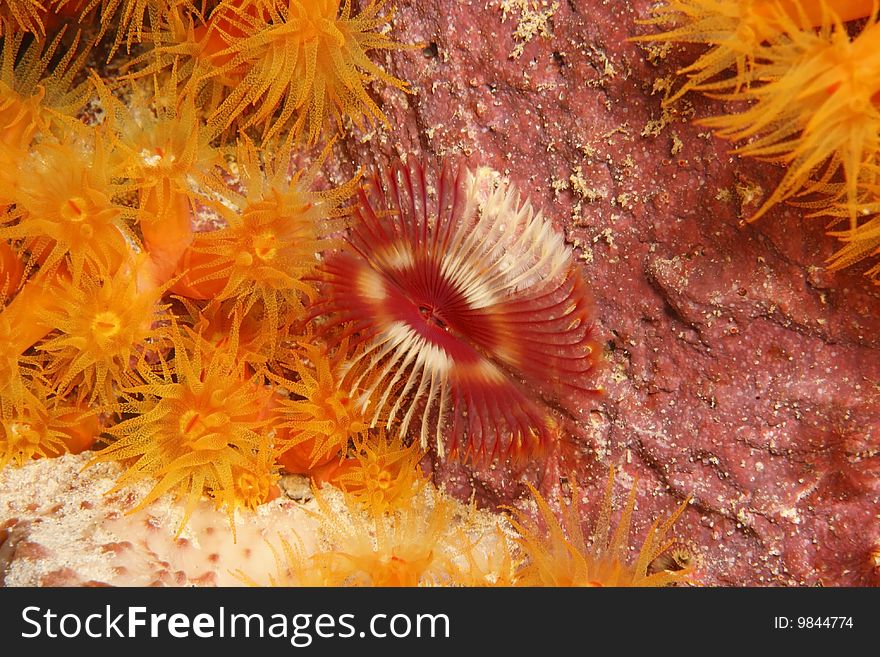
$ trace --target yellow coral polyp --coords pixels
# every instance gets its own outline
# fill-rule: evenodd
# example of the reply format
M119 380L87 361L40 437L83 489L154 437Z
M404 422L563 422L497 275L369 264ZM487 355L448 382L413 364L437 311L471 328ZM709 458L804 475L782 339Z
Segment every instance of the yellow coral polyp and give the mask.
M86 419L91 413L65 404L56 398L50 398L43 387L36 383L33 391L25 391L19 400L12 400L8 394L9 390L0 390L0 469L13 462L20 467L35 458L53 457L68 451L67 445L76 426L87 424Z
M0 47L0 147L0 153L9 148L23 156L38 132L56 136L59 129L82 129L82 125L75 118L88 99L90 92L88 83L78 79L89 54L89 46L79 50L79 34L75 36L71 44L66 45L62 56L58 56L65 30L62 29L52 40L36 38L22 50L26 35L16 32L8 33L3 38Z
M234 472L235 499L240 500L241 505L252 510L268 500L270 488L277 477L271 476L271 471L257 472L237 467Z
M15 204L0 220L0 237L12 240L27 239L33 242L32 251L43 259L42 270L51 271L68 261L74 281L78 281L84 270L95 276L101 271L114 270L127 258L135 239L123 208L113 200L119 189L108 163L104 141L100 133L96 133L93 143L72 140L65 144L46 143L35 148L30 158L20 165L29 173L23 176L11 197Z
M665 570L648 573L652 562L674 545L666 537L675 522L684 511L689 501L685 501L663 524L658 520L652 524L634 562L627 557L631 518L635 506L636 488L634 483L613 534L611 533L612 499L614 473L611 469L600 514L589 537L585 536L580 516L579 487L572 483L570 501L560 500L563 510L561 522L547 502L533 486L529 486L539 512L541 523L536 522L520 511L515 511L511 522L519 533L518 544L522 558L515 576L515 584L525 586L586 587L609 586L661 586L689 581L691 569Z
M162 28L167 15L175 7L181 5L194 6L190 0L46 0L55 2L56 10L70 3L77 9L66 10L81 19L90 14L98 16L100 23L98 39L106 33L113 34L113 41L110 45L107 60L108 62L124 43L127 51L131 50L132 45L146 41Z
M670 26L666 32L636 37L632 40L705 44L711 47L692 64L679 70L688 79L676 91L664 100L667 105L690 91L738 90L756 77L752 70L754 62L765 54L767 45L801 29L826 24L832 14L845 21L870 15L872 8L872 0L665 0L653 9L652 18L643 23ZM735 74L726 78L720 76L734 68Z
M828 260L828 266L832 271L847 267L867 257L880 256L880 215L873 215L857 227L847 230L833 231L828 233L838 238L845 244ZM872 279L875 283L880 284L880 264L876 264L865 271L865 275Z
M195 200L193 186L200 185L206 195L212 188L214 167L222 164L221 153L209 143L212 135L205 129L193 99L187 96L178 99L173 93L168 97L160 97L165 88L155 90L163 102L157 102L156 112L133 112L121 105L103 85L99 83L98 88L101 100L110 115L109 123L113 131L117 168L123 171L139 195L140 219L146 222L157 222L171 210L179 197ZM139 86L132 91L146 104L147 91Z
M293 138L304 137L308 143L315 143L331 117L340 130L346 116L359 126L387 120L383 112L367 92L364 81L377 80L408 93L407 84L390 75L369 59L366 53L371 50L387 50L401 47L380 30L390 20L382 14L385 0L371 0L355 16L351 0L289 0L285 6L279 3L271 12L239 12L238 30L245 35L231 40L230 47L216 54L229 62L213 71L205 77L223 76L243 66L247 71L240 83L234 87L210 117L211 124L224 131L237 121L243 128L254 126L262 128L262 138L267 141L287 128Z
M279 449L282 463L295 472L306 471L335 457L347 447L349 440L367 429L366 421L349 395L340 388L341 368L346 354L344 345L336 355L330 355L324 347L301 342L285 358L288 367L298 374L299 380L285 379L278 382L290 392L290 398L279 400L277 429L281 429ZM297 453L300 446L306 447L307 454L301 455Z
M755 101L748 109L738 113L705 119L700 123L715 128L720 136L737 141L751 140L735 152L780 163L787 167L785 177L749 220L755 220L776 204L798 194L821 192L834 188L825 184L840 173L845 181L844 194L852 229L856 225L860 181L880 153L880 106L876 103L880 89L880 24L872 21L853 39L840 23L827 25L818 31L791 30L791 36L783 43L769 49L755 69L761 83L729 98Z
M370 87L375 82L409 92L409 87L369 58L376 52L401 48L387 34L392 15L384 0L228 0L198 4L183 0L50 0L46 3L5 3L0 12L0 392L0 466L90 448L99 435L103 446L90 463L114 461L122 467L114 491L141 485L132 511L141 510L168 493L184 504L180 532L203 496L228 513L233 529L236 509L254 509L277 494L278 458L302 446L308 463L349 461L340 482L365 501L358 512L380 537L369 555L335 545L333 556L314 564L326 581L384 584L447 581L451 551L430 542L444 533L452 515L449 501L437 499L427 514L400 511L425 483L416 467L419 449L379 435L381 442L366 442L366 425L350 394L338 386L348 353L339 346L330 354L312 328L305 307L317 297L312 269L328 251L343 246L338 237L348 226L348 199L359 190L360 175L335 188L320 176L334 140L307 167L291 173L295 142L317 143L327 128L388 122ZM137 44L139 54L115 77L114 53ZM108 66L84 74L85 63L107 55ZM81 47L81 36L57 24L81 25L90 42ZM260 136L255 146L244 132Z
M225 204L218 205L217 210L227 223L227 227L199 235L184 263L191 286L198 286L215 280L222 289L215 295L218 300L237 298L248 308L260 299L276 324L281 304L300 309L304 300L314 295L313 289L302 280L317 262L315 254L333 244L325 236L343 226L338 220L345 214L340 204L355 191L353 182L328 192L311 192L316 172L314 168L288 176L290 151L284 149L262 169L255 146L243 141L238 151L237 167L245 192L241 195L231 193L227 196L234 209Z
M349 497L344 497L346 507L339 516L339 510L332 509L323 495L316 496L324 521L323 526L330 549L312 556L309 566L324 574L326 586L366 586L381 587L450 585L460 580L460 568L450 548L456 537L453 527L454 503L437 493L430 496L424 495L427 491L422 489L424 499L389 514L376 509L363 510L359 504Z
M145 371L151 369L146 360L147 355L170 345L168 330L170 318L166 305L161 304L157 291L139 291L130 267L123 267L113 276L84 276L79 283L68 282L61 284L59 291L69 302L43 310L38 316L44 323L57 331L37 346L37 350L47 356L46 375L53 382L60 394L109 405L115 404L120 389L140 384Z
M412 497L424 480L418 465L422 456L416 443L405 446L399 436L390 439L383 431L363 433L354 442L354 456L346 460L334 474L329 477L330 482L345 491L365 508L385 511L403 507L412 501Z
M701 119L700 124L713 128L719 136L740 143L734 152L776 163L786 168L782 180L747 220L755 221L779 203L787 201L814 211L813 216L832 216L831 226L847 218L849 226L829 232L846 243L829 261L830 270L844 268L876 253L879 241L874 237L880 151L880 29L876 0L666 0L653 9L653 18L646 23L672 26L666 32L634 38L638 41L704 43L710 48L692 63L678 72L688 80L663 102L668 105L690 89L749 106L728 114ZM872 267L866 274L875 279L880 268Z
M122 321L119 315L112 311L101 311L94 316L90 323L91 333L97 337L99 341L105 341L117 335L122 327Z
M355 180L335 189L321 192L311 190L317 171L315 167L288 175L291 152L284 148L262 168L255 146L243 139L238 150L236 170L244 190L242 194L229 191L225 202L213 205L227 225L218 230L196 235L192 245L184 254L179 270L182 275L180 292L202 298L212 298L218 301L235 300L241 304L243 313L248 313L255 304L260 303L265 312L268 341L273 348L276 341L275 330L281 316L298 320L305 302L315 296L314 288L304 280L317 262L316 254L334 244L327 236L343 227L342 219L346 212L341 204L354 192Z
M148 373L146 384L123 391L143 398L124 405L124 409L136 415L106 429L116 440L96 455L94 462L114 460L125 462L128 468L119 478L116 489L147 479L157 479L152 489L133 510L141 509L169 490L185 500L185 515L180 527L182 529L202 495L211 497L217 506L225 508L232 524L236 506L255 506L254 491L264 489L274 480L272 448L267 437L271 391L260 384L257 378L244 378L236 358L236 340L234 334L229 350L212 349L206 354L201 341L187 342L178 330L172 333L175 357L162 375Z
M6 0L0 10L0 37L16 31L23 31L42 34L45 32L42 15L44 8L39 0Z

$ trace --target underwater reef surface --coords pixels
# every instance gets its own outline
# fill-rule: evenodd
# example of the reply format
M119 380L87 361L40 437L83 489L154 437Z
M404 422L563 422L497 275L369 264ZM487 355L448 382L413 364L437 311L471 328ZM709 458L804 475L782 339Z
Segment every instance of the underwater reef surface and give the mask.
M636 22L649 16L650 1L398 0L391 33L396 41L424 46L378 55L388 72L412 84L411 96L378 84L371 90L390 123L366 133L355 131L337 141L326 166L339 184L370 164L390 165L402 156L462 158L470 167L486 166L508 178L565 232L594 295L596 338L605 348L601 400L590 397L566 417L569 436L550 456L519 466L471 466L429 454L433 479L459 498L491 509L508 504L534 516L526 481L535 482L544 498L554 498L569 477L579 480L585 515L599 510L609 465L624 465L616 484L627 491L638 475L638 506L632 518L636 537L692 496L674 531L697 561L696 583L711 585L879 585L880 577L880 289L861 274L866 264L829 274L823 264L839 247L820 219L805 219L801 209L780 204L753 225L744 223L783 177L783 169L730 155L731 145L691 121L710 114L711 100L692 93L662 110L663 90L699 47L652 48L626 39L658 29ZM127 546L125 511L137 496L134 490L88 502L110 486L117 471L105 464L80 472L82 459L67 456L0 476L0 569L10 584L157 583L230 583L228 568L220 579L200 556L192 562L171 533ZM291 503L275 500L238 528L242 545L261 544L260 560L271 570L277 557L263 543L264 532ZM193 533L207 526L230 537L225 517L207 506L195 514ZM103 532L91 551L83 541L67 542L65 531L87 538L94 527ZM76 570L62 569L70 553L83 558ZM107 550L128 573L107 570ZM156 513L180 514L163 498ZM18 485L39 470L34 488Z
M307 486L297 491L282 482L286 494L249 512L239 514L234 534L225 514L203 499L193 511L191 520L178 535L176 531L186 511L171 495L164 495L144 509L130 514L132 504L150 488L147 483L106 495L122 468L117 463L105 463L83 470L90 457L85 453L32 461L23 468L5 470L0 485L0 586L166 586L319 585L321 568L299 564L298 555L320 551L325 531L332 528L326 518L333 516L340 527L351 525L351 516L341 491L331 486L324 487L319 498L313 497ZM461 560L462 542L467 542L476 565L492 563L495 554L506 553L497 542L506 540L496 530L498 515L479 511L425 490L420 512L431 518L441 508L449 512L448 539L433 546L437 554L449 552ZM362 544L355 540L347 546L355 549ZM376 570L372 574L375 584L380 575ZM402 584L381 580L382 585Z
M237 542L233 542L227 519L207 502L201 504L185 536L174 536L184 510L168 495L145 511L132 515L125 514L137 494L129 490L105 496L121 468L112 462L81 472L89 456L68 454L56 459L39 459L21 469L5 471L3 497L4 522L0 524L0 586L153 586L242 585L233 574L234 569L255 573L274 570L275 564L267 536L282 523L292 523L312 530L315 522L301 504L283 498L264 506L237 527Z
M820 219L805 219L802 209L781 205L754 224L741 225L784 174L778 167L730 155L731 145L690 121L706 114L710 100L691 93L669 109L661 111L659 89L699 48L672 47L660 57L627 38L656 29L636 22L648 17L651 2L574 1L543 3L500 1L419 0L399 3L393 29L402 42L424 42L425 50L388 54L391 73L413 82L414 95L380 94L393 131L339 144L353 162L389 162L402 153L452 154L510 177L531 200L564 229L594 294L598 337L606 345L603 401L585 400L571 449L564 445L549 464L535 463L526 472L533 481L544 477L546 491L571 471L600 490L610 463L624 463L639 475L639 505L634 521L637 532L691 494L695 499L675 530L702 559L701 582L712 585L878 585L880 574L880 290L862 275L863 265L829 274L822 264L839 247ZM434 476L458 495L492 506L522 500L521 472L495 466L477 469L436 460Z

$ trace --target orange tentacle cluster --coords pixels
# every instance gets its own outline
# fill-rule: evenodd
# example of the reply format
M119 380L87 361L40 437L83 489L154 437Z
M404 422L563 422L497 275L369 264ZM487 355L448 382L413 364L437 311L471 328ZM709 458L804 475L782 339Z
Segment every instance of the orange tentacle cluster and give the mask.
M715 129L719 136L741 143L734 152L780 164L786 169L785 176L747 221L755 221L779 203L787 201L812 210L814 216L830 218L830 226L845 225L829 232L847 244L828 260L829 269L837 270L880 252L877 211L880 182L880 32L878 17L879 4L873 0L813 0L798 2L786 0L668 0L657 7L648 23L672 26L667 31L635 38L640 41L707 43L711 48L680 72L687 80L663 102L668 105L692 89L721 99L748 103L744 110L703 119L700 123ZM877 282L880 265L865 272ZM853 26L845 23L862 18L868 19Z

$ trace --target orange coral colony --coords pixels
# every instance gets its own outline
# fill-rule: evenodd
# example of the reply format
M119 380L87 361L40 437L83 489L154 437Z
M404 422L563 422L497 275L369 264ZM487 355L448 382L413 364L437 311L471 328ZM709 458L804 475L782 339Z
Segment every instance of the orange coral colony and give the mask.
M119 461L127 467L117 486L152 480L153 487L136 508L169 491L186 501L186 515L204 495L233 516L236 508L256 506L271 497L285 453L311 436L333 435L334 447L318 444L318 450L341 460L359 429L356 413L333 429L326 424L341 396L333 386L342 363L336 355L331 379L305 310L317 295L313 272L321 253L337 248L359 177L336 188L326 183L321 172L333 141L309 167L290 172L300 135L312 142L348 117L361 124L385 118L363 85L372 80L407 89L368 58L370 51L400 47L384 33L391 14L377 1L356 12L349 2L219 2L203 8L170 0L59 0L46 4L4 3L0 87L0 396L3 465L105 444L93 461ZM133 52L124 76L86 74L85 62L98 52L112 62ZM297 75L282 83L275 72L262 69L269 51L298 59ZM187 70L178 26L191 26L182 36L211 39ZM283 85L263 97L263 82ZM286 147L268 140L274 135L288 138ZM231 87L252 95L238 99Z

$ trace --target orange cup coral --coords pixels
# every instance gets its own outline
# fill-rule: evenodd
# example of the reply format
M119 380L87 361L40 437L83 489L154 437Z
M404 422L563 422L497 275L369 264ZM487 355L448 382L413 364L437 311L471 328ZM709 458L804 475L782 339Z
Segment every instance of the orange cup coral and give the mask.
M666 536L689 502L685 501L668 519L661 523L659 519L652 524L634 562L627 558L631 520L636 498L636 484L632 487L615 530L611 534L612 498L615 471L611 469L600 514L589 537L584 535L580 517L579 488L572 482L570 501L560 500L563 510L561 523L546 500L534 488L530 488L546 530L523 513L516 511L512 523L519 533L518 544L523 557L515 577L516 584L530 586L660 586L688 582L693 570L688 565L669 562L670 568L653 569L651 565L674 545Z
M127 462L128 468L119 478L116 489L142 480L159 479L135 509L143 508L164 493L172 491L186 500L186 514L180 526L181 531L203 493L213 498L218 507L225 507L232 521L236 505L254 506L266 500L254 496L255 491L268 491L275 478L271 446L267 435L270 418L271 391L256 380L243 378L236 356L235 329L228 349L209 350L201 340L189 341L180 330L172 331L174 350L173 371L165 364L163 375L150 374L145 384L126 389L126 393L141 397L121 407L135 415L106 430L117 439L96 455L94 462L114 460Z

